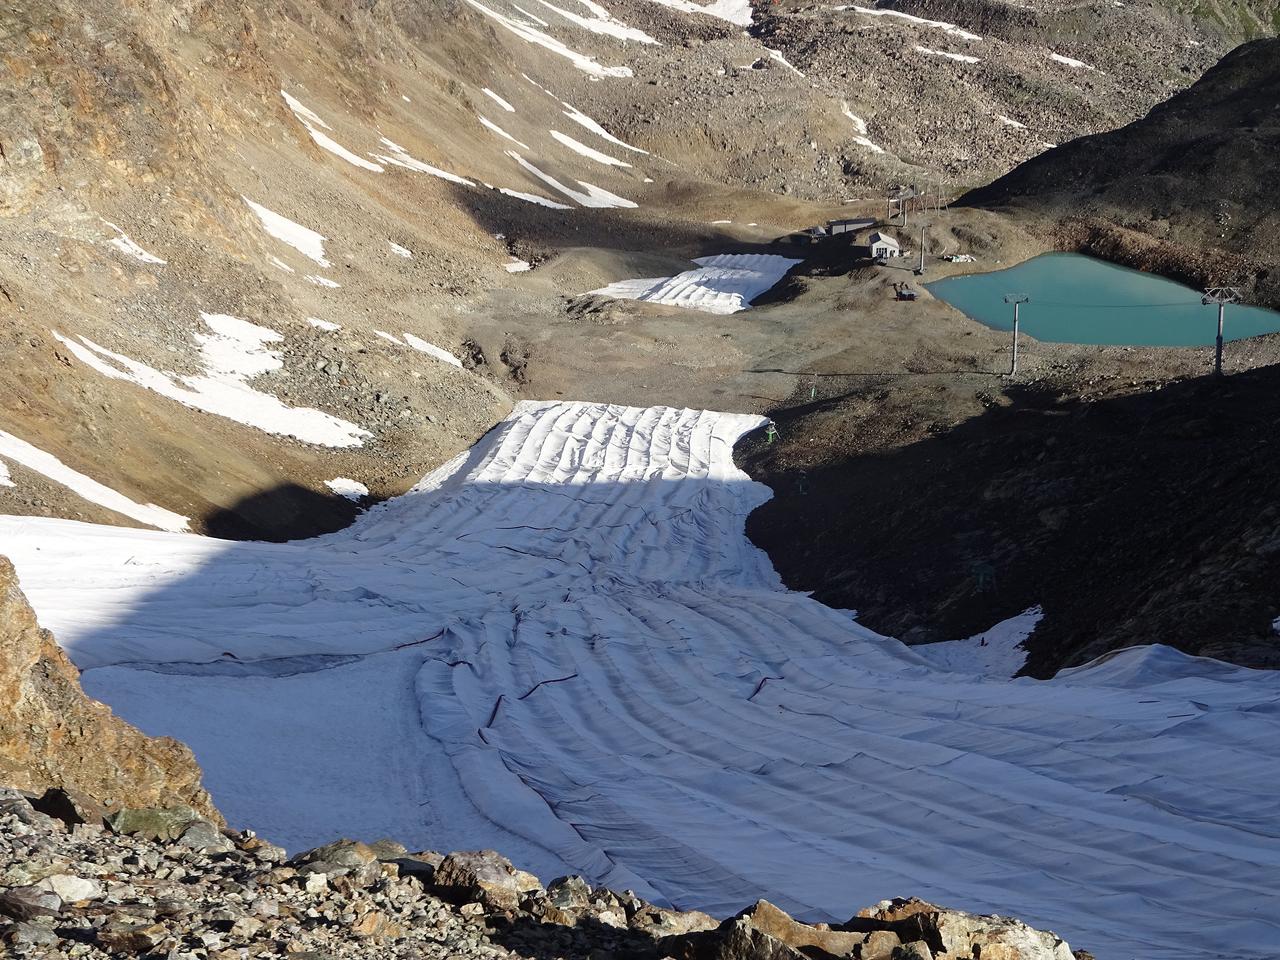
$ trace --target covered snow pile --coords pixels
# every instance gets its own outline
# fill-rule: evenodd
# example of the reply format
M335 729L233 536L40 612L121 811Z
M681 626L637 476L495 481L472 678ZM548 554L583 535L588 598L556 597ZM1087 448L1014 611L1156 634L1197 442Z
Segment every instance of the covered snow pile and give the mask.
M544 878L576 873L651 900L724 914L763 896L803 919L846 920L850 908L898 889L976 912L1011 914L1090 948L1102 960L1274 959L1280 891L1280 825L1273 788L1280 771L1280 675L1187 657L1165 647L1130 649L1046 683L947 670L782 584L767 558L744 537L745 516L770 494L734 467L733 442L764 422L753 416L573 403L525 403L469 452L337 534L288 544L238 543L53 520L0 517L0 540L13 557L33 604L83 669L85 688L148 732L178 735L195 749L214 797L229 819L299 848L339 835L392 836L416 849L498 849Z
M771 288L794 266L804 261L770 254L725 254L695 259L699 267L671 277L620 281L590 292L617 299L632 299L681 307L719 314L730 314L746 309L754 299Z

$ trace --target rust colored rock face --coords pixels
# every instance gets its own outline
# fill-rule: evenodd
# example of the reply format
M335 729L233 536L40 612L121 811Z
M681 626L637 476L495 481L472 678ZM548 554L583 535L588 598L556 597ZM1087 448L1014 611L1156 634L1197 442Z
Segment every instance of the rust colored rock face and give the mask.
M107 706L88 697L80 687L78 672L47 630L41 629L19 586L12 563L0 556L0 782L34 794L58 787L71 788L107 807L141 807L186 804L221 825L222 820L201 783L201 772L189 748L171 738L152 738L113 715Z

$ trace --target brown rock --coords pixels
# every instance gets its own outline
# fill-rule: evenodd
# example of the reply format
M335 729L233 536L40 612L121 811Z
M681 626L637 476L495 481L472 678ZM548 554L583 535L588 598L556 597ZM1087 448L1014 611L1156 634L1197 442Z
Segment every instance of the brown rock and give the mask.
M449 853L435 870L434 886L441 895L456 902L478 901L497 909L514 909L526 894L542 890L541 883L531 874L516 869L506 858L491 850Z
M707 914L697 911L682 912L646 904L631 915L628 925L632 930L650 935L656 939L660 938L714 930L720 925L719 921Z
M853 954L867 939L867 934L832 930L824 925L820 927L800 923L768 901L761 900L740 915L756 929L819 960L829 957L837 958Z
M892 960L934 960L933 954L928 945L923 941L915 941L895 948L892 953ZM990 960L984 953L983 960Z
M716 960L803 960L804 955L785 943L755 928L748 917L743 916L727 922L721 929L723 935L717 949L710 955Z
M861 960L890 960L897 949L901 946L902 942L897 934L888 930L878 930L866 934L866 941L861 950L860 956Z
M806 960L805 954L754 927L748 917L742 915L725 921L717 930L667 938L659 943L661 954L681 960Z
M949 909L914 898L907 900L884 901L874 907L862 911L848 926L864 930L870 924L879 924L896 934L905 945L922 940L934 955L965 957L979 955L985 960L1072 960L1072 953L1067 943L1049 931L1037 930L1018 920L994 915L976 915Z
M368 938L399 938L404 936L403 929L380 911L372 910L358 919L351 927L352 932L358 936Z
M28 921L40 917L56 917L61 910L63 903L59 895L52 891L32 886L13 888L0 892L0 915L7 916L19 921Z
M355 869L375 862L378 858L377 852L365 843L344 838L314 849L308 850L295 856L290 862L295 865L311 863L333 863L341 866Z
M98 932L96 942L98 946L109 952L131 955L148 953L155 948L165 939L166 933L165 928L159 924L120 924Z
M139 807L184 802L219 824L224 823L201 784L201 773L189 749L172 738L151 738L113 715L106 706L85 696L76 670L48 631L41 629L19 586L12 563L0 556L0 782L37 794L58 787L74 789L80 796L102 803Z

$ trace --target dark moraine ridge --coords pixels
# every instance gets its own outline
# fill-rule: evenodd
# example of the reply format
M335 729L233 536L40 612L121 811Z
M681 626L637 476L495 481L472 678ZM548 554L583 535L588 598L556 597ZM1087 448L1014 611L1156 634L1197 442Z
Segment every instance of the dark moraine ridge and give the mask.
M806 459L818 412L775 412L781 438L772 445L754 437L739 447L739 462L753 478L772 486L776 497L750 515L746 532L769 555L786 583L836 607L856 609L866 626L913 643L969 637L1038 603L1045 617L1031 638L1026 672L1039 678L1129 645L1156 643L1253 667L1280 667L1280 641L1271 625L1280 612L1280 499L1275 478L1280 476L1280 365L1214 380L1207 377L1173 382L1160 390L1091 400L1028 387L1007 387L1011 403L903 447L833 456L813 467Z

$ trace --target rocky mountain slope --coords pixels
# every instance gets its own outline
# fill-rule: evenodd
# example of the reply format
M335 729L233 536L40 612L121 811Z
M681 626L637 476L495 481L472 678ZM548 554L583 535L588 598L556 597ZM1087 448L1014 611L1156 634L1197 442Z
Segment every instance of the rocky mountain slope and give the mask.
M802 71L835 89L867 127L867 137L886 152L849 159L846 169L864 189L890 179L941 184L947 193L984 183L1021 162L1080 135L1115 128L1139 116L1200 75L1234 42L1233 34L1204 20L1186 18L1154 4L1082 3L1047 0L1019 4L966 0L920 0L880 5L821 6L786 0L761 9L757 32L769 45L779 47Z
M80 688L79 673L47 630L42 630L20 590L11 563L0 556L0 782L39 795L50 789L68 790L94 807L144 806L165 800L184 803L221 822L201 784L201 773L188 747L168 737L151 738L112 714L108 707L87 697Z
M531 345L552 325L572 322L562 299L666 262L753 245L851 208L839 203L904 179L971 183L1002 172L1051 143L1129 120L1197 77L1244 29L1158 7L933 3L871 10L616 0L567 6L472 0L271 0L265 3L21 0L0 13L6 45L0 150L0 339L10 363L0 386L0 506L7 512L162 525L239 536L296 536L341 526L353 512L347 497L390 495L470 443L507 410L513 397L564 394L563 378L540 378ZM610 400L651 381L577 371L574 386ZM623 366L606 329L588 329L575 356L602 355ZM692 373L665 402L702 402ZM758 391L739 388L721 402L746 407ZM672 339L659 335L644 348L670 352Z
M1280 39L1258 39L1234 50L1189 89L1154 108L1147 116L1119 130L1083 138L1035 158L993 183L964 197L967 203L1062 221L1059 231L1110 257L1186 279L1195 285L1238 284L1254 302L1280 305L1280 216L1275 185L1280 179Z

